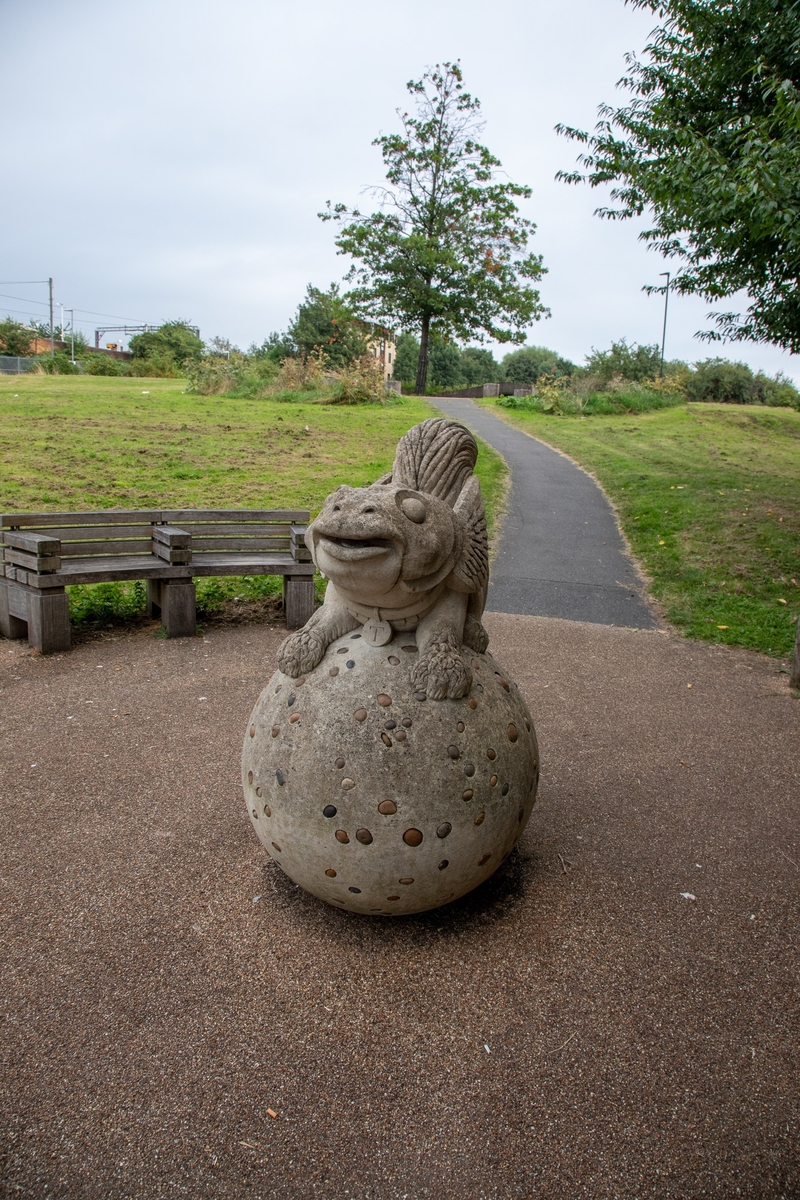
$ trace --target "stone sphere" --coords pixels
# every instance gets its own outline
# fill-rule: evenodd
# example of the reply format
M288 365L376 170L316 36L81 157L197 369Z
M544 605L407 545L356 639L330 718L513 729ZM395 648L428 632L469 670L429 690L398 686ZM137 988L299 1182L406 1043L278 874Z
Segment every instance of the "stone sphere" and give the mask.
M466 653L474 672L470 693L460 700L433 700L412 689L411 670L418 652L413 634L397 634L386 647L372 647L356 632L332 642L317 669L298 680L276 671L254 707L244 739L243 780L247 806L256 833L281 869L306 891L341 909L375 915L400 915L424 911L453 901L487 880L509 853L525 828L535 801L539 772L536 736L528 709L519 691L489 654Z

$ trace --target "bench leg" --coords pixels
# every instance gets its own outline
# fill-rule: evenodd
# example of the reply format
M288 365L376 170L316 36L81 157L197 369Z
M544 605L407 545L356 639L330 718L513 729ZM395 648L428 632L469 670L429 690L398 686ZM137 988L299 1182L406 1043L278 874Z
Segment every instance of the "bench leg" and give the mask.
M313 614L315 607L314 580L312 576L283 576L283 599L286 623L287 629L292 630L302 628Z
M148 616L154 618L160 616L161 612L161 581L149 579L146 582L146 608Z
M30 590L28 594L28 644L37 649L43 654L49 654L69 650L71 646L68 597L63 588L50 591Z
M27 621L16 614L19 606L13 603L11 595L11 587L4 580L0 580L0 634L9 639L20 639L26 636L27 630ZM14 588L14 597L22 591L18 588ZM27 613L27 602L24 609Z
M184 580L160 580L160 604L162 621L168 637L194 636L196 632L196 592L194 582L190 579Z

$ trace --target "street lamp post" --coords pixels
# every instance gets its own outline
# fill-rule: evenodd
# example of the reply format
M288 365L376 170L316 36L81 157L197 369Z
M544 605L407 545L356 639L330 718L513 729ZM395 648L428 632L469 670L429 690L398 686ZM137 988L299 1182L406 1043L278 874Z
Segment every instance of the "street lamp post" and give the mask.
M665 291L665 300L660 363L660 377L663 378L664 372L664 365L665 345L667 322L668 303L670 284L670 271L660 273L662 277L666 276L667 281Z
M75 365L74 350L74 309L68 309L71 319L70 323L71 357L71 361L72 365Z

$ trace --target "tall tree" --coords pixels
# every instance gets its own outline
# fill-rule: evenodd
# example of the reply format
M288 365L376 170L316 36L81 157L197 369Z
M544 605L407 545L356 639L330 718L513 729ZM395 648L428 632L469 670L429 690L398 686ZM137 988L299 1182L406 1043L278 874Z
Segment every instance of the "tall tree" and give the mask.
M321 350L327 360L334 366L342 366L353 362L367 352L368 336L363 324L356 320L352 310L344 298L339 295L338 285L332 284L326 292L309 284L305 298L298 308L297 313L288 330L288 335L302 356Z
M419 334L420 344L416 380L417 394L425 393L430 337L524 342L524 329L546 312L537 291L524 281L536 281L544 274L540 256L527 253L527 243L536 226L520 215L515 201L530 198L530 188L495 178L501 162L476 140L483 127L478 117L480 103L464 91L460 64L445 63L428 70L420 80L406 84L416 103L416 115L398 111L403 131L378 137L373 143L381 148L388 186L371 189L380 199L380 209L367 216L342 204L329 205L320 218L340 223L336 246L355 260L347 278L357 284L347 297L363 316L380 324Z
M596 210L602 216L618 220L650 213L654 223L639 236L681 266L672 284L678 291L716 301L746 288L750 298L746 313L715 313L716 328L699 335L711 339L767 341L800 352L800 51L800 0L625 0L634 7L653 11L664 22L654 30L643 60L627 56L628 72L620 82L633 96L631 103L617 108L603 105L593 134L560 125L558 131L587 146L579 160L580 170L559 173L566 182L588 181L593 187L611 182L611 205Z

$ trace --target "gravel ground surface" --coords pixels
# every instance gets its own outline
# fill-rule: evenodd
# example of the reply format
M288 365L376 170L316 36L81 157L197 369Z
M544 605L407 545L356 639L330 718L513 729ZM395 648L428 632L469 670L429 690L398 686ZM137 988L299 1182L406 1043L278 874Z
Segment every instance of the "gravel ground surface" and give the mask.
M2 1078L5 1197L416 1200L800 1197L798 1029L799 705L774 660L649 632L533 617L490 614L491 650L524 690L536 720L544 763L539 803L518 852L486 886L452 907L405 919L362 918L333 910L297 890L265 856L250 827L239 784L240 743L251 706L270 673L282 630L242 625L168 643L143 630L85 643L66 656L42 660L20 643L0 642L2 724L4 952Z

